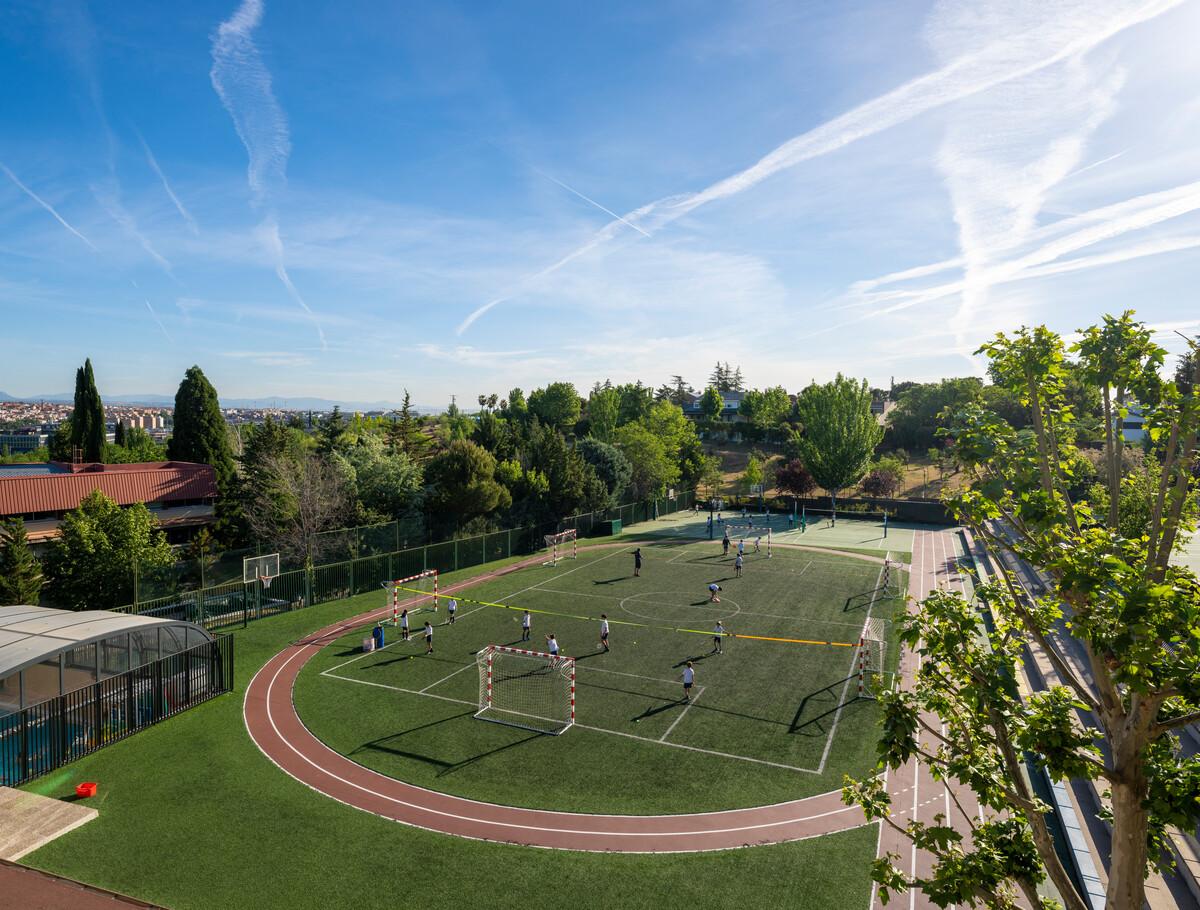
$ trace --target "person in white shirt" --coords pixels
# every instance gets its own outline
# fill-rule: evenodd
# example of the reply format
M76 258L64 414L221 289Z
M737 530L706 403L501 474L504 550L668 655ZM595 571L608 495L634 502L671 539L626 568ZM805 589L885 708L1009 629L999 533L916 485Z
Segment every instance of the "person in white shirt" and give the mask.
M710 602L716 603L721 601L718 596L718 592L721 590L718 583L713 582L709 584L708 588L710 595Z
M600 623L600 645L603 651L607 652L611 650L608 642L609 636L609 623L606 614L601 614Z
M735 577L742 577L743 561L743 556L739 553L735 560Z
M408 612L406 608L402 610L400 618L401 636L402 641L410 641Z
M737 548L737 552L739 556L744 554L745 541L742 537L738 542Z
M450 598L447 603L448 621L449 624L454 624L456 620L456 616L458 604L456 599Z
M712 652L719 655L723 653L723 641L726 631L720 619L717 619L713 632L714 647Z
M761 536L756 536L754 544L754 552L756 553L760 552Z
M427 620L424 625L424 632L426 644L426 654L430 654L433 653L433 625Z
M529 641L531 638L531 616L529 611L525 609L522 619L522 641Z
M692 661L688 660L682 674L682 681L685 701L690 701L690 693L694 684L695 672Z
M559 645L553 632L546 636L546 643L547 649L551 657L551 662L552 666L556 664L559 656Z

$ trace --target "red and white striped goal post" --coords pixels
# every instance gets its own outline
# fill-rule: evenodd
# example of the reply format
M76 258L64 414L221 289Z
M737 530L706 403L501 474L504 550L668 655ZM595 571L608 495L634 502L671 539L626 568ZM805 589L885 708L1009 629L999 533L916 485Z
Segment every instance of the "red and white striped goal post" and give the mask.
M480 650L476 655L477 663L485 670L480 701L475 717L481 717L493 704L493 665L496 654L505 654L542 659L558 670L569 683L569 720L561 729L554 731L556 736L575 724L576 718L576 658L563 655L556 655L545 652L508 646L491 644Z
M417 574L404 578L382 582L382 588L391 588L392 626L398 626L400 606L400 592L403 587L412 587L417 582L432 578L432 590L430 594L433 599L433 611L436 612L438 608L438 569L429 569Z

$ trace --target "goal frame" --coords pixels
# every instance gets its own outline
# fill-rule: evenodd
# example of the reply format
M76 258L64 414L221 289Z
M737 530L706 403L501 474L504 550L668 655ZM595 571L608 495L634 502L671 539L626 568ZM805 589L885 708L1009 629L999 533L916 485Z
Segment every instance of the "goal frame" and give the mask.
M873 700L878 698L879 692L886 686L887 636L887 621L878 617L868 617L865 621L857 646L857 656L858 697Z
M429 595L433 601L433 612L438 612L438 597L439 573L437 569L428 569L414 575L399 579L382 582L382 587L386 589L391 588L390 604L392 608L392 626L398 625L400 608L400 591L402 587L425 579L432 578L432 590Z
M577 559L577 529L568 529L557 533L544 535L544 542L545 548L551 550L551 559L542 565L551 567L556 566L560 556L560 544L564 551L561 558ZM569 555L565 552L565 544L569 541L571 545L571 551Z
M881 578L880 587L883 593L889 596L900 596L903 592L901 585L901 575L907 566L899 560L894 560L889 552L885 558L883 573Z
M476 653L476 662L479 673L479 694L477 710L473 716L477 719L548 735L561 735L576 723L576 658L502 645L490 644ZM568 682L569 717L566 723L557 729L549 730L508 717L489 714L493 707L493 668L497 654L507 654L523 657L530 657L544 660ZM540 718L553 723L559 723L555 718ZM541 715L529 715L534 718Z

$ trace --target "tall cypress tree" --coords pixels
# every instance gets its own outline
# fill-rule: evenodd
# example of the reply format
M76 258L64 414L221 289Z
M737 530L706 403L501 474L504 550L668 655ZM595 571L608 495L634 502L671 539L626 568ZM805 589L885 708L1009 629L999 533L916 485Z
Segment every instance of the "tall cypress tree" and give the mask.
M217 535L224 543L231 543L241 534L241 515L236 496L237 476L224 418L221 414L217 392L197 365L188 369L176 395L174 413L174 429L167 447L167 459L212 465L215 471L219 497L216 506Z
M102 462L106 435L103 405L95 383L93 369L89 357L77 371L74 400L74 408L71 419L71 446L79 450L82 460L86 462Z

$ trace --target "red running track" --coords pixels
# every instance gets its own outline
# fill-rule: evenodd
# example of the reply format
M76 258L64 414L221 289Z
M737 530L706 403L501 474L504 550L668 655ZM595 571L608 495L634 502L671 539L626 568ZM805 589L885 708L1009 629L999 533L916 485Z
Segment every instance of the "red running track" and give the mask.
M699 852L798 840L862 826L865 821L858 807L844 805L837 790L796 801L758 807L694 814L647 816L580 814L512 807L471 800L407 784L368 769L333 751L309 732L296 713L292 698L293 684L304 665L324 647L350 629L389 613L391 608L369 612L325 628L283 650L264 665L247 686L243 716L250 735L262 752L287 774L315 790L348 805L413 827L474 839L558 849L638 853ZM447 594L525 566L529 562L444 589Z

